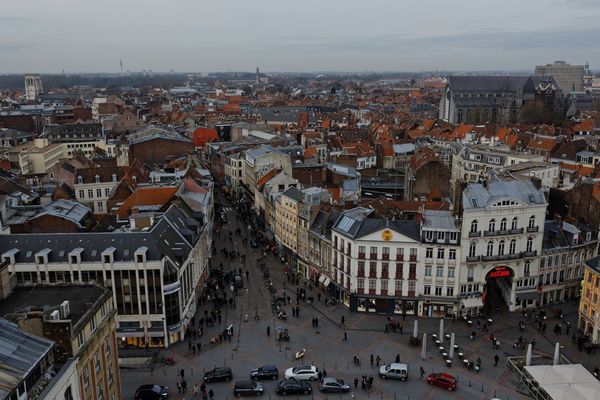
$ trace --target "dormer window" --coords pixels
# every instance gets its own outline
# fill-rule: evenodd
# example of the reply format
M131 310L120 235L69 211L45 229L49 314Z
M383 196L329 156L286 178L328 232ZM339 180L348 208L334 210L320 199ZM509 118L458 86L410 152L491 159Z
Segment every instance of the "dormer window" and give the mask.
M573 237L573 245L577 245L578 243L578 237L579 236L575 235Z
M117 182L117 175L113 173L112 176L112 182Z
M82 176L78 176L77 178L78 184L83 184L83 178Z
M100 176L98 175L95 176L95 181L96 183L100 183Z

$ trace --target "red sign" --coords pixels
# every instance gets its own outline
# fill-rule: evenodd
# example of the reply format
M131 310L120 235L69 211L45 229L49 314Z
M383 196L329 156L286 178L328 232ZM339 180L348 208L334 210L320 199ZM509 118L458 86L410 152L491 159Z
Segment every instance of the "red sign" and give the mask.
M513 276L513 273L511 269L507 267L501 266L502 267L497 267L492 270L488 273L488 277L490 278L511 277Z

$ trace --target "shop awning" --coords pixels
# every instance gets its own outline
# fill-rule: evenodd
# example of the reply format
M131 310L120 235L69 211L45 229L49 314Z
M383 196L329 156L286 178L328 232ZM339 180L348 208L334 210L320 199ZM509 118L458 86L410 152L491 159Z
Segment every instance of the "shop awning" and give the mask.
M328 287L331 282L332 281L328 278L326 278L323 283L324 286L327 287Z
M461 305L465 307L466 308L475 308L483 306L482 297L473 297L471 298L466 298L461 300Z
M538 291L533 291L531 292L527 292L521 293L517 292L515 296L521 300L534 300L539 298L539 293L536 292Z
M319 283L323 283L326 278L326 276L322 274L321 274L319 279Z

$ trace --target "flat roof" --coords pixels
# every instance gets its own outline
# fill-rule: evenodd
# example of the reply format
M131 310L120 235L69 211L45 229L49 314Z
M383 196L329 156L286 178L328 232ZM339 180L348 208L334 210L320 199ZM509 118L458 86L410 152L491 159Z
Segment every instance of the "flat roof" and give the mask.
M550 365L528 366L524 367L527 372L548 395L551 399L570 400L600 400L600 382L586 369L580 364L568 364L566 365Z

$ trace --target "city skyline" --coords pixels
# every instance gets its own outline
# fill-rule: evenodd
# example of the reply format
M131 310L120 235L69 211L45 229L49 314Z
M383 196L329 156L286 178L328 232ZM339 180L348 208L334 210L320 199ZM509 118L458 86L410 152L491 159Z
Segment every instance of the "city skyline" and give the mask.
M125 70L168 72L252 71L258 64L264 72L343 72L443 71L531 70L537 65L559 60L581 65L589 62L592 68L600 63L600 56L594 38L600 36L600 29L594 23L600 4L589 0L535 1L524 3L512 0L499 4L481 4L468 0L448 4L437 0L422 4L382 0L368 6L356 1L332 1L322 4L312 0L299 4L283 4L270 0L248 3L237 1L214 4L200 4L183 0L167 8L158 2L122 4L112 0L101 4L89 3L84 7L71 0L62 0L49 5L42 1L3 4L4 14L0 19L0 54L3 58L0 73L38 72L43 73L80 73L119 72L122 58Z

